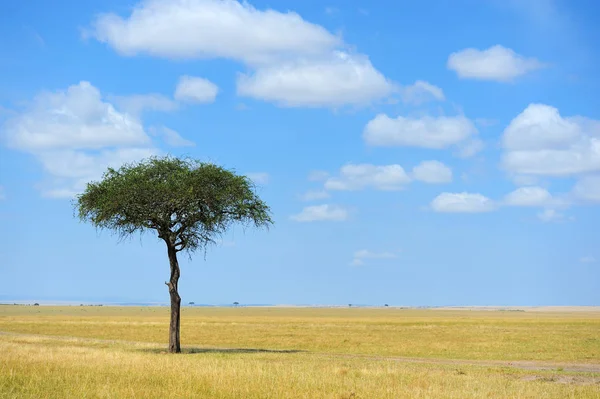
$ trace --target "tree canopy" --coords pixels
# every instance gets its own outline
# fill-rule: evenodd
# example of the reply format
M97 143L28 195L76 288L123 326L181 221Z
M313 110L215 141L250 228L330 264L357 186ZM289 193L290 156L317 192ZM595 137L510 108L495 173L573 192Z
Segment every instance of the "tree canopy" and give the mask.
M123 237L147 230L157 230L159 238L174 246L177 252L184 250L190 253L211 243L234 223L267 227L272 223L269 207L256 195L254 185L250 179L219 166L194 160L169 157L155 157L143 161L124 165L118 169L109 168L99 182L88 183L85 192L77 197L76 205L79 218L100 228L114 231Z

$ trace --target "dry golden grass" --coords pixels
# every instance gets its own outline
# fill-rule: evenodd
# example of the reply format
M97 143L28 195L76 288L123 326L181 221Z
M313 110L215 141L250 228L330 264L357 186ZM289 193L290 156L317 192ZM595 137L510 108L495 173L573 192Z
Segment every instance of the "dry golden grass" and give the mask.
M575 373L564 371L573 362L600 367L600 313L562 313L408 310L389 309L187 308L183 312L182 339L188 353L180 355L165 354L169 312L166 308L44 307L0 306L0 330L12 334L0 334L0 398L23 398L317 398L600 398L600 373ZM523 360L561 363L553 371L527 370L495 364L497 360ZM298 353L260 352L245 350L204 349L211 348L229 348L304 350ZM420 364L393 357L427 357ZM527 363L535 368L537 363Z

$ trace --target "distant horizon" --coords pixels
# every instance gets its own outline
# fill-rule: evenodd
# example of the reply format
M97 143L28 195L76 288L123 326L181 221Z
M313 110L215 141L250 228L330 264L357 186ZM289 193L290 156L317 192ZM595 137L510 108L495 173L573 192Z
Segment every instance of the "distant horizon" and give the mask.
M558 304L532 305L509 305L497 304L475 305L470 304L436 305L413 305L386 303L381 304L369 303L349 303L345 304L337 303L245 303L241 302L235 306L234 303L195 303L190 305L189 302L182 302L182 307L351 307L377 307L410 308L504 308L508 309L515 308L599 308L600 304L596 305ZM48 299L44 300L24 299L18 300L4 299L0 299L0 306L31 305L37 303L41 306L95 306L99 305L110 306L131 306L150 307L155 306L159 307L170 306L168 301L161 302L145 301L99 301L77 300L56 300Z

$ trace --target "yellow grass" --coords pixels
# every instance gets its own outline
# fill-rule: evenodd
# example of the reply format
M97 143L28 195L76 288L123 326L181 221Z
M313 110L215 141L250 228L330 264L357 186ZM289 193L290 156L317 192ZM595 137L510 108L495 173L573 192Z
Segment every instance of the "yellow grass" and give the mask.
M188 353L180 355L165 354L168 322L168 308L45 307L0 306L0 330L10 334L0 334L0 398L116 398L127 397L148 398L462 398L600 398L600 372L568 372L575 363L591 371L600 370L600 313L463 311L445 310L258 308L223 309L219 308L185 308L182 321L182 342ZM258 352L254 349L299 351L303 352Z

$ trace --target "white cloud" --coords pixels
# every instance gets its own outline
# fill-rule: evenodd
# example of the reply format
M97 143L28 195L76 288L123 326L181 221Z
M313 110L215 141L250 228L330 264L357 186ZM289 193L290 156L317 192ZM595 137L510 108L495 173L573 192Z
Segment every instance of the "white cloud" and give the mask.
M475 138L463 142L458 145L458 151L454 154L461 158L468 158L472 157L481 151L482 151L485 146L482 140Z
M416 180L434 184L439 183L448 183L452 181L452 170L441 162L433 160L431 161L423 161L418 165L413 168L412 173L412 177Z
M596 261L596 259L594 257L590 256L584 256L580 258L580 262L583 263L595 263Z
M421 118L399 117L393 119L384 114L379 114L366 125L363 136L367 144L374 146L407 146L437 149L441 149L461 143L477 134L477 129L471 121L463 116L445 117L447 116L436 117L426 116Z
M43 93L35 97L29 109L7 121L6 128L9 145L15 148L28 151L40 151L60 148L71 149L97 149L109 146L144 146L151 143L138 120L129 115L118 112L112 104L102 101L99 90L87 82L83 81L78 84L71 86L66 90L52 93Z
M182 102L193 103L209 103L214 102L218 92L218 87L213 83L206 79L200 77L186 76L182 76L179 80L174 95L175 99Z
M305 21L298 14L291 12L284 13L273 10L258 10L248 3L229 0L148 0L140 2L128 17L123 18L114 14L103 14L94 21L90 34L100 41L107 43L124 56L144 53L165 58L224 58L239 61L250 67L251 71L238 75L237 91L239 95L273 102L285 107L336 107L346 105L365 105L390 94L395 86L373 67L367 56L339 50L351 48L340 38L321 26Z
M295 221L300 222L327 221L333 221L337 222L344 221L348 218L349 214L348 210L339 206L327 204L310 206L304 208L299 214L290 216L290 218Z
M574 187L572 192L575 198L586 202L600 202L600 176L586 176L577 181Z
M320 26L303 20L298 14L291 12L283 13L273 10L258 10L248 3L231 0L146 0L137 4L129 16L125 18L112 13L99 15L92 24L91 35L101 42L108 44L121 54L130 56L141 53L168 58L225 58L237 60L249 64L261 63L284 59L291 55L310 55L321 54L341 44L341 39Z
M425 81L418 80L413 85L405 86L400 89L400 93L403 101L407 103L418 105L430 101L444 101L445 97L442 89Z
M506 195L503 203L509 206L534 207L547 206L557 202L547 190L538 186L529 186L525 187L521 187Z
M530 104L524 111L511 121L508 127L504 130L502 142L505 150L502 161L503 167L508 171L515 174L561 176L573 175L600 170L600 121L593 120L578 116L563 118L556 108L541 104Z
M366 56L349 54L335 51L331 56L315 59L302 59L261 67L251 74L242 74L238 77L237 86L237 91L239 95L270 101L286 107L334 107L346 105L364 105L390 94L395 86L375 69Z
M99 179L107 166L117 167L124 163L147 157L157 152L140 122L129 114L118 112L113 105L103 100L99 90L87 82L81 82L64 90L51 93L45 92L35 97L28 108L7 121L4 127L9 146L30 153L38 159L49 178L40 184L44 196L69 197L84 189L87 181Z
M252 173L247 173L246 176L252 180L255 184L264 185L269 183L270 177L268 173L262 172L250 172Z
M152 135L156 135L161 136L166 144L172 147L190 147L195 146L195 143L182 137L178 132L174 130L164 126L157 128L150 128L149 130Z
M565 215L563 213L559 212L555 209L547 208L549 209L545 209L537 214L538 219L542 221L547 223L552 222L556 222L561 221L565 219Z
M300 197L304 201L312 201L317 200L326 199L330 197L330 195L327 191L323 190L309 190Z
M175 101L165 96L159 94L151 93L152 94L121 96L112 96L110 99L116 103L119 109L128 113L134 116L139 116L145 110L168 112L177 109L178 105Z
M367 188L373 188L379 190L398 190L403 188L411 179L400 165L395 164L391 165L379 166L368 164L348 164L341 167L339 177L332 177L327 179L324 187L328 190L361 190Z
M433 210L437 212L454 213L477 213L488 212L493 210L497 207L492 200L478 193L469 193L465 192L459 193L452 193L444 192L439 195L432 201L430 205Z
M516 53L511 49L499 45L495 45L485 50L480 50L473 48L465 49L451 54L448 59L447 66L450 69L455 71L460 78L468 78L482 80L490 80L502 82L508 82L527 73L544 67L543 64L534 58L527 58Z
M365 264L365 260L370 259L394 259L398 256L394 253L390 252L373 252L365 249L354 252L353 259L351 263L352 266L360 266Z

